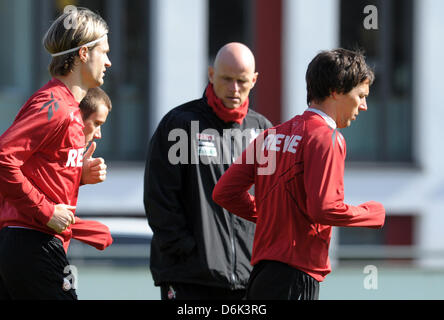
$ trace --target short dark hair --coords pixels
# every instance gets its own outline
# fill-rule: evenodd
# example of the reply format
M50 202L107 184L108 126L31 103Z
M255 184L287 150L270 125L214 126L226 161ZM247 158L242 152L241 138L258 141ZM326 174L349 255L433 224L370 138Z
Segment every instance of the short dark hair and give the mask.
M345 94L351 91L355 87L368 79L372 85L375 77L373 71L366 63L363 51L353 51L340 48L333 50L320 52L310 63L306 73L307 95L307 104L314 102L322 102L333 92Z
M82 119L85 120L92 114L97 111L97 107L100 102L104 103L110 112L112 109L112 105L111 100L107 94L99 87L95 88L90 88L87 93L87 94L82 100L79 105L82 115Z

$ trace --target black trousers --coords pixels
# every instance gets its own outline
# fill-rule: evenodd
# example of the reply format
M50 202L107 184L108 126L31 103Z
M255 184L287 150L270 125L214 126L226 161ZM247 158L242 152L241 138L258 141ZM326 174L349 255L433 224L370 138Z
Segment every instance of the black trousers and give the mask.
M54 236L33 230L20 228L9 228L7 227L0 230L0 300L77 300L73 276L70 272L69 264L61 241Z
M276 261L261 261L253 267L248 286L246 300L319 300L319 282L307 274L286 264Z
M246 290L232 290L224 288L206 286L202 285L195 284L179 283L172 283L170 284L165 284L160 286L161 292L161 299L164 300L242 300L245 296Z

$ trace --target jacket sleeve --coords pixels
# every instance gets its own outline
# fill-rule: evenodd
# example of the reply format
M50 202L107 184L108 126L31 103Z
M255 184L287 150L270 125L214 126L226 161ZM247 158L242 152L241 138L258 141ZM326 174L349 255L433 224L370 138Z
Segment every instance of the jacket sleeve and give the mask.
M257 215L255 197L250 194L249 191L254 182L255 172L255 164L247 159L249 154L253 154L255 144L254 140L242 154L229 168L221 177L214 188L212 196L214 201L219 205L234 214L252 222L256 223Z
M46 138L52 134L59 134L60 124L57 120L48 121L48 115L44 112L39 112L39 106L29 107L26 110L20 113L11 126L0 138L0 192L7 201L14 206L22 213L27 215L32 219L36 219L44 225L46 225L52 217L54 209L54 205L41 191L37 189L21 171L21 167L39 148L44 143Z
M168 157L175 144L180 143L189 142L185 124L169 119L167 115L160 123L150 142L145 170L144 185L144 203L147 219L161 250L165 253L178 256L183 256L188 254L193 250L196 245L195 240L188 227L185 213L183 200L181 197L182 190L186 187L185 174L186 165L179 163L172 163ZM182 133L181 140L177 141L169 141L169 134L174 131ZM189 150L187 143L187 150Z
M344 185L343 181L346 149L345 141L340 133L336 130L332 132L325 128L318 128L316 132L310 136L304 146L304 157L305 169L304 182L307 194L307 214L312 217L314 222L325 225L355 227L360 227L379 228L383 226L385 219L385 210L382 204L377 202L371 201L355 206L349 205L344 203Z
M71 227L72 234L72 238L80 241L94 247L99 250L103 250L112 244L113 240L109 228L105 225L97 221L80 219L79 217L75 217L75 223Z

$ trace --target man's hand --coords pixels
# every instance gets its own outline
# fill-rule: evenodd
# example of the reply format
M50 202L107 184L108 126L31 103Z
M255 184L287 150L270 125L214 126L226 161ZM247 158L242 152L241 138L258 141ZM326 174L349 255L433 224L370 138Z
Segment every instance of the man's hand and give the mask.
M81 184L95 184L100 183L106 180L107 170L106 172L107 167L103 158L91 158L96 148L96 142L92 142L91 145L87 151L84 156L83 162Z
M76 207L63 204L55 205L54 210L53 216L47 224L47 226L51 228L57 232L57 233L61 233L67 229L70 225L75 223L75 218L74 214L72 210L76 210Z

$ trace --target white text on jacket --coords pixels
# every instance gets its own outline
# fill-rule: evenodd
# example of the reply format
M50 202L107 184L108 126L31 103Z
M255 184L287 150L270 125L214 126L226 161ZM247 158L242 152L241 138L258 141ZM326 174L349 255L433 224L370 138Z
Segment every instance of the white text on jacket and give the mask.
M79 148L81 149L73 149L69 150L68 159L66 164L65 167L82 167L83 165L83 158L84 148Z
M282 151L282 153L286 153L287 151L294 154L296 153L296 149L298 145L302 138L301 136L295 135L289 136L281 134L269 134L265 139L263 147L263 150L274 151L278 151L276 152Z

